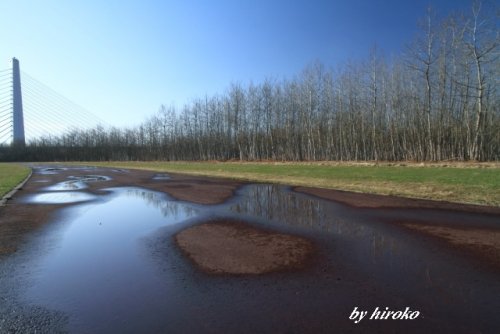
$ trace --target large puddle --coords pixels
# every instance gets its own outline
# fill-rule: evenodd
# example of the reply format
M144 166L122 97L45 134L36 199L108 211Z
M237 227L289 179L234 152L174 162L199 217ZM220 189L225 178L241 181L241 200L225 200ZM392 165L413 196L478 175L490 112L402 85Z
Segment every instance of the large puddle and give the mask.
M35 282L25 293L25 299L30 303L41 305L50 309L62 310L70 315L70 329L78 332L90 325L96 327L83 331L98 332L116 332L117 328L121 328L131 317L141 315L143 319L148 319L146 314L150 312L148 305L159 303L165 297L160 291L164 285L157 273L153 264L145 255L145 246L141 240L159 228L178 223L196 215L197 211L193 207L169 200L166 195L137 188L109 189L111 194L104 196L104 200L96 204L78 206L70 210L60 224L60 230L51 251L35 264L37 273Z
M216 280L200 283L187 264L179 265L179 272L172 272L173 265L160 271L147 246L149 240L165 229L179 230L193 218L214 217L232 217L277 230L309 237L322 246L323 265L330 267L328 274L336 277L336 284L321 276L307 278L305 285L320 295L331 293L343 277L342 270L349 268L359 277L365 277L386 295L397 295L405 306L424 305L429 298L434 300L429 307L433 312L443 308L459 317L464 307L477 313L484 309L483 302L495 307L500 303L493 297L500 292L500 286L491 275L483 275L478 283L477 273L467 269L450 254L436 254L435 249L425 249L417 238L410 236L401 228L394 228L384 222L397 215L401 219L412 219L423 211L405 210L386 212L378 210L360 210L291 191L286 187L266 185L250 185L241 189L236 197L224 205L209 206L193 205L173 200L164 194L140 188L107 188L107 194L99 196L99 201L85 202L97 198L75 186L75 191L43 192L30 199L37 203L55 203L84 202L63 210L61 217L51 231L52 239L49 250L32 258L32 283L23 295L24 302L67 313L70 332L125 332L162 331L166 328L185 328L175 323L180 314L194 316L207 299L232 301L231 293L241 297L241 292L220 292L227 288ZM247 298L255 298L255 308L261 302L271 309L280 307L281 290L269 290L268 286L283 289L297 289L293 280L270 278L268 282L264 278L253 283L240 279L250 291ZM182 258L174 248L162 255L167 262ZM217 304L212 311L199 312L210 318L226 306ZM315 312L305 303L300 312ZM449 213L451 220L459 217L459 213ZM279 300L270 302L267 292ZM443 213L430 211L425 213L438 216ZM167 234L164 244L168 244L172 234ZM314 288L315 283L324 288ZM75 184L83 181L75 178Z
M419 239L400 228L396 228L387 222L394 221L394 215L400 221L413 220L417 217L427 217L434 219L447 216L447 220L458 222L470 219L461 212L441 212L433 210L382 210L358 209L335 203L292 191L287 187L275 185L253 185L245 188L240 199L229 205L229 210L250 219L260 219L261 224L270 225L274 228L306 235L323 240L330 245L332 262L347 262L358 270L391 286L392 290L403 295L410 285L413 290L427 291L439 287L440 293L444 295L457 293L457 285L451 284L440 285L447 280L458 282L463 280L464 285L460 287L460 302L466 302L470 293L477 293L477 287L472 285L475 278L471 272L456 266L455 260L446 254L436 254L435 250L422 247ZM483 224L493 224L495 217L480 217ZM404 277L404 284L400 281ZM439 276L439 280L434 279Z

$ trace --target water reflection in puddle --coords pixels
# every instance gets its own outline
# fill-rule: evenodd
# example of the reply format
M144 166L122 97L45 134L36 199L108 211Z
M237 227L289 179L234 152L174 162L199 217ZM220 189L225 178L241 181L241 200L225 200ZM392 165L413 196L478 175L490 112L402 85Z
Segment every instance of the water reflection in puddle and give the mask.
M128 173L129 171L125 169L112 169L111 171L115 173Z
M153 177L153 180L168 180L172 178L169 175L165 174L158 174Z
M71 315L70 328L81 328L82 324L97 324L102 332L114 331L125 321L131 317L141 317L142 321L146 321L153 307L151 303L157 303L163 282L156 273L154 265L146 259L141 251L141 239L161 227L178 223L196 215L197 211L191 206L170 200L163 194L136 188L109 189L113 194L105 196L107 201L89 205L82 205L66 210L67 217L56 246L37 265L38 276L34 285L26 292L25 297L29 302L64 311Z
M58 172L62 170L58 169L56 170L57 169L47 168L49 169L36 169L34 173L42 175L54 175L58 174Z
M286 187L271 185L250 185L241 189L236 197L227 204L216 206L197 206L170 200L166 195L140 188L113 188L101 201L66 209L57 240L42 258L33 260L34 282L23 296L27 302L66 312L70 320L69 330L79 332L143 332L155 324L163 324L164 319L176 319L178 303L172 296L179 292L179 282L192 279L165 271L158 275L157 264L150 259L150 254L142 251L141 241L152 235L161 227L181 223L190 218L201 216L226 216L252 220L256 224L272 225L276 229L309 236L323 245L322 251L337 278L345 275L341 268L348 268L385 291L380 295L393 294L402 300L410 300L414 303L433 300L432 308L458 311L452 307L476 309L482 299L492 303L491 288L495 283L486 277L483 283L477 283L476 272L464 269L431 249L426 249L407 234L380 222L375 210L360 210L293 192ZM334 285L321 275L310 277L311 291L316 281L334 290ZM90 195L83 192L42 193L38 196L70 196ZM207 299L210 294L223 290L226 286L210 289L211 280L199 298ZM204 305L201 300L193 300L186 313L197 316L194 305ZM193 291L199 282L191 282L186 291ZM305 303L303 312L309 312L313 304ZM253 291L260 291L261 287L257 281ZM285 279L278 284L284 287L288 284ZM171 259L171 254L162 254L166 259ZM267 294L261 302L268 302ZM228 302L227 294L221 300ZM452 296L453 303L449 302L448 296Z
M75 180L77 180L83 182L93 182L106 181L111 180L111 177L107 176L99 175L86 175L82 176L69 176L68 178Z
M353 211L340 204L325 201L302 194L291 191L288 187L276 185L250 185L242 189L242 198L235 203L230 205L229 210L240 214L254 216L262 218L274 224L291 227L315 231L332 232L337 234L354 235L358 235L364 224L359 221L353 222Z
M45 188L45 190L50 191L64 191L79 190L87 188L88 186L87 184L81 181L75 181L66 181L58 183L49 187Z
M37 204L64 204L71 203L84 202L93 200L97 198L96 196L88 193L82 192L64 191L59 192L42 193L27 197L24 203Z
M80 190L88 188L88 183L106 181L111 180L111 177L98 175L87 175L83 176L71 176L67 177L71 180L61 182L43 189L49 191L63 191Z
M392 285L391 289L404 293L411 287L410 291L440 288L444 293L454 294L462 302L466 301L473 290L477 288L469 286L473 279L469 272L464 272L454 264L447 261L446 254L441 258L430 250L422 247L419 240L399 229L383 223L385 215L375 210L360 210L291 191L287 187L275 185L249 185L241 190L242 198L229 205L229 210L245 216L256 217L266 224L270 224L277 228L281 228L311 235L327 241L334 251L330 254L333 262L347 262L374 278ZM455 281L456 285L442 285L448 280ZM402 211L398 214L404 221L406 212ZM442 280L428 279L436 275Z
M98 168L96 167L89 166L73 167L57 167L59 166L49 167L33 166L33 170L35 174L48 175L54 175L59 174L59 172L71 170L75 170L85 172L93 172Z

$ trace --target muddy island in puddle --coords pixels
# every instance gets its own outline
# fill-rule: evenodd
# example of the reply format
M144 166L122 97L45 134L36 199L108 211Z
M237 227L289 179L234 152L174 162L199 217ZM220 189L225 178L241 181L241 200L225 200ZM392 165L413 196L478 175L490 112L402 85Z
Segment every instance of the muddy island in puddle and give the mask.
M121 332L215 333L220 332L248 333L415 332L494 332L500 328L497 312L500 307L499 253L500 209L495 208L357 194L320 189L244 183L230 180L128 170L83 167L35 166L33 176L5 207L0 208L0 288L2 299L0 306L0 332L47 332L98 333ZM370 312L377 310L418 312L419 316L411 320L369 319L369 315L356 323L350 317L355 309Z
M182 231L174 237L178 245L196 265L206 272L218 274L262 274L276 271L301 268L312 254L313 247L311 242L303 238L256 228L239 221L232 221L224 220L200 224Z

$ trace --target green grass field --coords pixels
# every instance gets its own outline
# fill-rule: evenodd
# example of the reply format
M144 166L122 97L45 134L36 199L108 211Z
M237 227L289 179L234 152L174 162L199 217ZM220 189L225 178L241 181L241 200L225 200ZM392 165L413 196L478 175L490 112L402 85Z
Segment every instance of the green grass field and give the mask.
M0 199L11 190L20 183L28 176L30 172L30 168L19 164L4 163L0 163Z
M387 164L339 163L276 163L200 162L103 162L87 164L111 167L144 169L162 172L175 172L179 173L233 178L259 182L267 182L328 188L370 193L398 195L405 197L444 200L453 202L500 206L500 165L496 163L484 164L432 164L428 165L412 164Z

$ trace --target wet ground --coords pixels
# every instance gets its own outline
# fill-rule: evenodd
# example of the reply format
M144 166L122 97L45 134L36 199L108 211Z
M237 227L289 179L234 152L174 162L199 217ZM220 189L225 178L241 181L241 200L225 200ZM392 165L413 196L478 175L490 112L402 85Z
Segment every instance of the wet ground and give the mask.
M244 184L233 181L161 174L151 172L89 168L37 166L30 180L0 212L0 332L81 333L258 333L411 332L496 333L500 328L498 313L500 306L500 209L401 199L301 188L297 189L274 185ZM250 227L300 237L314 244L314 254L300 267L258 275L244 274L235 275L205 272L189 259L176 243L175 235L192 227L216 221L243 221ZM419 313L415 320L369 319L376 307L382 310L403 311L408 308ZM359 323L349 318L355 309L369 312Z

